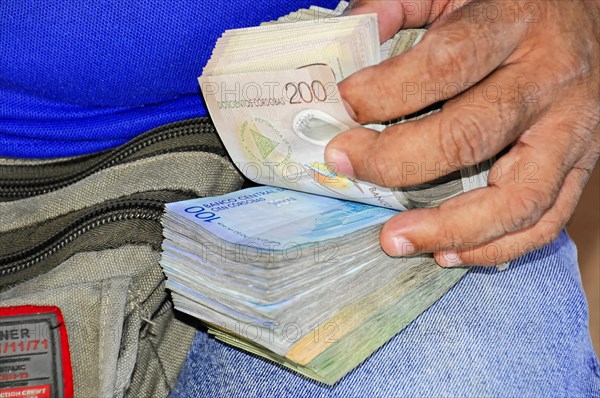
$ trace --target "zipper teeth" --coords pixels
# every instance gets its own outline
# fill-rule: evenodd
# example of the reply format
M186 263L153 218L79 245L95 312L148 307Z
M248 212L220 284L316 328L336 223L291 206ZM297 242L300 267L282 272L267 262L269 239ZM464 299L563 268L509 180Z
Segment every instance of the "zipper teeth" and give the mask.
M132 142L128 145L107 158L76 174L63 177L57 181L51 181L51 177L19 181L12 186L8 185L0 186L0 195L9 198L34 196L44 194L61 188L84 178L92 174L112 166L131 156L142 149L160 142L188 135L199 134L206 134L215 130L210 123L206 121L198 123L189 123L189 125L182 125L170 128L179 128L178 130L158 133L144 139L140 142ZM196 146L194 149L219 154L224 153L221 147L217 145L209 145L205 144ZM26 186L18 186L21 185L47 184L45 187L30 188Z
M99 210L86 217L84 221L76 222L66 229L71 229L73 230L62 238L57 240L52 238L32 249L12 255L4 259L5 264L0 271L0 277L26 269L44 260L85 233L105 224L119 221L134 220L132 219L145 220L160 221L163 211L163 203L147 201L143 203L138 201L134 203L123 203L121 207L127 206L128 208L114 208L119 206L114 205L104 209ZM57 241L54 244L50 243L53 239ZM16 260L17 264L8 265ZM40 246L47 246L41 250ZM26 257L18 261L19 257Z

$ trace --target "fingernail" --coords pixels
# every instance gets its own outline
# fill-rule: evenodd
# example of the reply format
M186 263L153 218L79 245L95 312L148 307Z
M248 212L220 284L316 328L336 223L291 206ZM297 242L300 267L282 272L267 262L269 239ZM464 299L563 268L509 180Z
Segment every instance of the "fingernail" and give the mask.
M447 252L443 252L441 259L444 264L440 264L441 266L446 267L458 267L462 265L463 264L461 259L456 251L445 251Z
M400 256L409 256L415 253L416 249L415 245L403 236L396 236L392 238L392 242L394 246L395 251L395 255Z
M347 155L343 152L339 150L335 149L330 149L328 155L328 162L326 163L332 164L336 174L340 174L346 176L353 177L354 173L353 168L349 159Z
M342 98L343 103L348 114L354 121L355 119L356 121L357 117L354 111L347 101L346 101L343 99Z

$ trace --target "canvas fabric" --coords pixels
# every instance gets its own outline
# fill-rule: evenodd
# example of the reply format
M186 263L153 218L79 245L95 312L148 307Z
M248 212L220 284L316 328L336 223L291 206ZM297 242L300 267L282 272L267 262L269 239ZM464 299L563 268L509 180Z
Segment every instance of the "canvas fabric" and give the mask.
M209 120L202 118L167 125L150 131L118 148L94 154L51 161L35 160L1 159L0 168L0 306L39 305L59 306L63 314L70 345L75 397L143 396L166 396L174 386L195 332L194 322L175 313L164 285L164 276L159 265L162 230L160 224L164 203L201 196L220 195L240 188L243 180L228 159Z

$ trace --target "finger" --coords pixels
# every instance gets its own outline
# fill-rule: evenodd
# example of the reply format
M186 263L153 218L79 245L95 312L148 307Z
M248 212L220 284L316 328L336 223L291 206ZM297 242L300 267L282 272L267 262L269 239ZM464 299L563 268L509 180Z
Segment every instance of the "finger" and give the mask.
M336 164L341 173L388 187L408 186L422 183L452 172L470 164L475 164L490 158L511 143L539 117L555 98L549 94L554 79L539 78L544 75L544 70L538 66L535 56L530 63L507 65L474 87L443 106L442 111L421 119L391 126L380 133L364 128L353 129L334 138L326 148L326 161ZM537 85L536 81L543 81L543 86Z
M404 22L405 16L403 5L401 1L352 1L348 7L344 12L343 15L354 15L376 13L378 18L379 34L381 43L387 40L400 30Z
M485 2L487 8L490 3L498 7L500 17L491 24L482 13L469 10L483 6L481 2L475 1L450 14L447 18L433 25L419 44L407 52L387 60L377 65L362 69L350 76L339 84L340 93L356 115L357 122L364 124L375 121L385 121L411 114L434 103L449 98L457 93L453 90L444 90L447 86L457 86L462 92L481 80L509 58L523 38L526 31L526 24L514 21L507 10L502 11L509 5L505 2ZM376 7L378 11L385 3L368 3L361 7Z
M381 42L388 40L402 28L412 28L421 27L432 22L443 12L448 8L458 8L468 0L454 1L441 1L443 2L428 0L388 0L380 1L360 0L351 2L348 8L344 11L343 15L352 15L376 13L378 17L380 36Z
M581 158L586 148L572 139L576 126L577 113L565 114L555 111L536 124L521 137L515 146L494 165L488 180L489 186L462 194L445 202L437 208L415 210L399 214L386 223L381 234L381 245L389 255L405 255L413 252L437 252L448 247L455 247L457 251L478 245L531 226L537 222L545 211L553 205L568 171L572 168L577 158ZM555 127L561 125L571 127L561 131ZM548 131L552 131L552 138L548 137Z
M558 196L556 201L548 211L532 226L526 229L512 233L482 245L464 250L457 251L452 248L435 253L434 258L441 267L452 267L474 265L497 265L517 258L527 253L540 248L554 241L558 236L575 210L578 201L585 185L591 174L591 168L574 168L568 174Z

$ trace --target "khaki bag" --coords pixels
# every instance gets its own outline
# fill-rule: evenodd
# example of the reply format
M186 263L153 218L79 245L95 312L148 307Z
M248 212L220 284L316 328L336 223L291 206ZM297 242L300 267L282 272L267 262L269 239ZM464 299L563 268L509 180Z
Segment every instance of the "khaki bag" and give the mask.
M239 189L244 181L229 160L209 119L201 118L166 125L150 131L117 148L90 155L52 160L30 160L0 159L0 310L8 311L33 306L58 307L64 320L43 330L65 329L68 340L68 347L50 346L60 358L54 370L40 365L43 358L50 358L48 353L28 356L18 351L21 346L31 350L30 332L22 332L39 320L35 315L23 318L0 315L0 392L30 388L38 383L51 390L52 394L68 396L71 386L75 397L105 397L116 396L153 397L166 396L174 386L195 333L192 321L173 311L159 263L162 234L160 221L165 203L195 197L219 195ZM50 381L25 380L45 371L54 372ZM2 337L15 337L15 353L7 339L7 353L2 352ZM67 368L70 361L72 378Z

